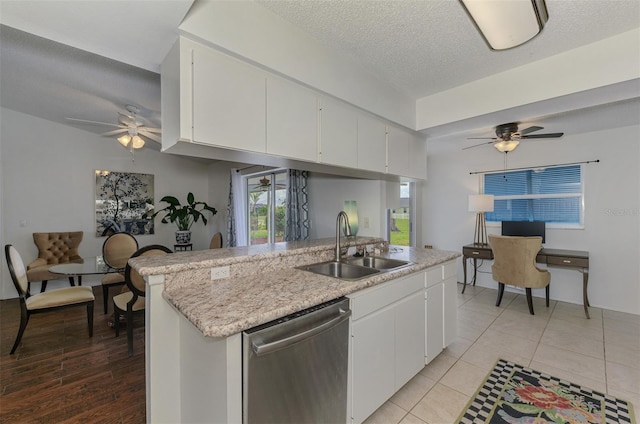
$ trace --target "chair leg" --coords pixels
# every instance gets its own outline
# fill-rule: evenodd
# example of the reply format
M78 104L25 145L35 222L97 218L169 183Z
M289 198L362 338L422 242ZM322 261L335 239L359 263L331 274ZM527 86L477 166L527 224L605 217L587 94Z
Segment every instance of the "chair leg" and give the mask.
M526 293L527 301L529 309L531 315L534 315L533 303L532 298L532 293L531 288L526 288Z
M130 358L133 354L133 313L129 308L127 311L127 335L128 351L128 355Z
M108 310L108 298L109 288L107 285L103 285L102 288L103 294L103 298L104 314L107 314Z
M115 334L117 338L119 335L119 331L120 327L119 322L120 324L120 315L119 311L115 305L115 302L114 305L114 322Z
M89 337L93 337L93 324L94 306L94 302L92 301L87 304L88 329L89 331Z
M547 309L549 307L550 297L550 285L547 285L545 289L546 301L546 305Z
M19 330L14 344L10 352L10 354L14 354L20 342L29 320L29 316L30 316L25 307L21 308L21 318Z
M75 281L73 276L69 276L68 278L69 280L70 286L75 286Z
M43 280L41 283L41 289L40 293L45 292L47 285L47 280Z
M496 303L496 307L498 307L500 306L504 291L505 285L506 284L502 283L499 282L498 294Z

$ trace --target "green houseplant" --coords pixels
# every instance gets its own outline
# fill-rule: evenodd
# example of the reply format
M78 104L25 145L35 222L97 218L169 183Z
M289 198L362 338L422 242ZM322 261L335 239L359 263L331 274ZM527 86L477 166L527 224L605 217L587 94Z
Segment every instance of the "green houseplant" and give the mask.
M176 243L181 244L185 244L190 242L190 229L193 224L201 219L205 226L207 223L207 219L203 212L207 211L214 215L218 212L214 207L209 206L206 202L196 201L192 191L187 194L187 202L184 206L175 196L165 196L159 201L167 203L167 206L157 211L151 215L152 219L160 213L165 213L161 220L162 223L175 223L178 228L176 235Z

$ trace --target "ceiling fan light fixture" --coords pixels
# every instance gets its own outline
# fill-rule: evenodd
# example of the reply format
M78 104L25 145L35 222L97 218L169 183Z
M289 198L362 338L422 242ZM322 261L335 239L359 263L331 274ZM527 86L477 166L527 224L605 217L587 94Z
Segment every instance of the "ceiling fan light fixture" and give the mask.
M544 0L460 0L487 43L492 50L504 50L518 46L528 41L541 32L548 19L548 13Z
M123 147L127 148L132 139L132 138L130 135L126 134L117 138L117 140Z
M503 140L501 141L493 144L495 148L499 151L503 153L507 153L513 151L519 145L519 141L515 140Z
M142 138L137 135L135 135L132 139L132 147L135 149L139 149L143 147L145 143L145 142Z

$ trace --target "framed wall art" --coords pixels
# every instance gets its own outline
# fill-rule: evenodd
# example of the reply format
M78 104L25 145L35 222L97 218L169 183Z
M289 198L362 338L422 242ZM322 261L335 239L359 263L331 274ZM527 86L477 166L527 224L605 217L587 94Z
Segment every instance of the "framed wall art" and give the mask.
M126 232L133 235L154 234L154 220L149 218L154 212L154 175L147 174L101 170L95 170L95 177L96 190L95 205L96 237L104 237L117 232Z

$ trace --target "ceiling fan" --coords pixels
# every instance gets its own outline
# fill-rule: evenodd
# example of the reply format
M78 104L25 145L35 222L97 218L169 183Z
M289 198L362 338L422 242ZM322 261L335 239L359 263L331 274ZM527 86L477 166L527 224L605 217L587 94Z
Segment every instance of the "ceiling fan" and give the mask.
M266 175L261 178L257 184L249 184L249 190L251 193L256 192L264 192L270 190L272 181ZM276 183L275 189L277 190L283 189L287 187L280 183Z
M157 134L161 134L161 129L147 126L139 115L138 117L139 110L136 106L130 105L126 105L127 113L118 112L118 123L111 123L72 118L66 118L67 120L84 123L110 126L119 128L100 134L103 136L114 136L119 134L123 134L117 138L117 141L133 153L133 149L139 149L143 147L145 143L144 137L161 144L161 138Z
M498 151L505 153L513 151L519 144L519 140L523 139L546 138L555 138L562 137L564 133L530 134L543 129L543 127L537 126L531 126L522 130L518 131L518 123L512 123L502 124L495 127L495 132L497 137L473 137L468 139L491 139L492 141L486 142L463 148L462 150L464 150L480 146L492 144Z

